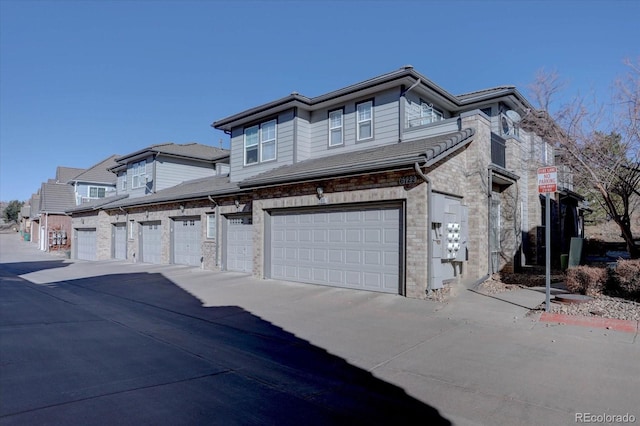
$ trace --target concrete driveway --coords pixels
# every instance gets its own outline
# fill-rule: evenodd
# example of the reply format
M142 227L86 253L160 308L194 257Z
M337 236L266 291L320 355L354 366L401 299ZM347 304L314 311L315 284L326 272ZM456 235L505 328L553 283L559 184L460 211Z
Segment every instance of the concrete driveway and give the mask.
M640 382L640 349L636 334L538 322L524 307L465 291L449 304L408 299L398 296L256 279L241 274L204 271L189 267L111 262L70 261L38 251L32 244L21 242L15 233L0 236L0 424L367 424L550 425L575 424L577 416L585 419L628 414L640 422L637 399Z

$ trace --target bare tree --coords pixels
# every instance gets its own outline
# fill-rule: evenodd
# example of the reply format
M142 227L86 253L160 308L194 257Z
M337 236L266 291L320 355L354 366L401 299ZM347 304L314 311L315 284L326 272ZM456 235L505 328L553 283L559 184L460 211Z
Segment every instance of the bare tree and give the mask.
M569 103L559 106L554 112L550 111L556 96L565 88L556 73L540 72L530 87L532 96L539 109L527 115L523 120L523 126L540 134L555 144L563 161L569 164L574 172L574 184L588 193L587 197L597 204L618 226L632 258L640 258L640 248L635 245L631 225L632 215L639 213L640 163L640 57L637 63L625 62L629 69L626 76L616 82L611 104L599 104L596 99L588 105L585 97L577 96Z

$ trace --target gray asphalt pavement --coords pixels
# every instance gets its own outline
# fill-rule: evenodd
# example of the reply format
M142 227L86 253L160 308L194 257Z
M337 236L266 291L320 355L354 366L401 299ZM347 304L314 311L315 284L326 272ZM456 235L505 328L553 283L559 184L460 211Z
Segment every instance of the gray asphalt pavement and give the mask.
M242 274L213 272L175 265L134 264L118 261L72 261L36 250L34 245L20 241L18 234L0 234L0 425L226 424L436 424L477 425L575 425L577 417L610 420L626 414L639 423L640 351L637 334L537 322L537 316L528 315L527 302L511 303L464 290L450 303L414 300L398 296L257 279Z

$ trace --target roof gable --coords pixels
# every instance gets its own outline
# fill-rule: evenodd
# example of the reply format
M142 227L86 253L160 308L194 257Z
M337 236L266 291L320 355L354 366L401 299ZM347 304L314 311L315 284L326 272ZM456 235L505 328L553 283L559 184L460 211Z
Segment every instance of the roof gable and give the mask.
M196 143L178 144L172 143L164 143L151 146L114 159L118 164L111 169L150 155L164 155L196 160L211 162L228 158L230 154L229 150Z
M66 184L54 183L43 183L41 188L40 197L40 207L38 211L48 213L63 213L68 209L75 206L75 198L72 186Z
M117 176L112 172L109 169L117 165L116 161L117 155L113 155L90 167L74 177L71 181L80 182L97 183L115 185L117 181Z
M81 173L85 171L85 169L60 166L56 167L56 178L52 181L59 183L67 183L71 181L74 177Z

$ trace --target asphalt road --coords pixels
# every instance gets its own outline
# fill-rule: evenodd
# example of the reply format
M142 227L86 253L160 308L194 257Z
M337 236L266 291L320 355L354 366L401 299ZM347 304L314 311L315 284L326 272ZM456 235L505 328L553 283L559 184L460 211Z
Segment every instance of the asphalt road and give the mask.
M640 347L635 334L538 323L524 308L466 292L447 305L389 295L261 280L238 274L208 272L186 267L106 262L69 261L40 251L11 234L0 235L0 425L140 425L263 424L291 425L374 424L545 425L574 424L579 413L618 415L631 414L640 423L637 398L640 382Z
M431 424L450 424L431 407L407 395L402 389L387 383L238 306L203 307L199 300L158 273L118 273L37 285L17 276L21 274L68 267L62 260L47 260L5 263L0 266L1 336L0 423L22 425L47 424L161 425L202 424L296 424L379 424L420 418Z

